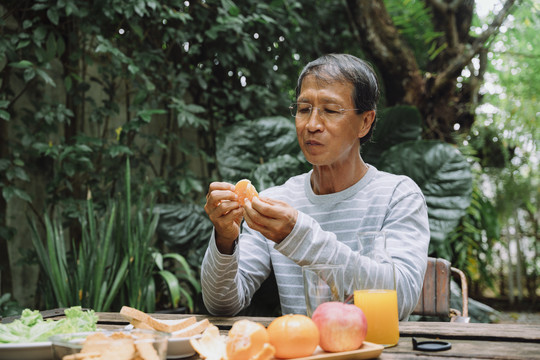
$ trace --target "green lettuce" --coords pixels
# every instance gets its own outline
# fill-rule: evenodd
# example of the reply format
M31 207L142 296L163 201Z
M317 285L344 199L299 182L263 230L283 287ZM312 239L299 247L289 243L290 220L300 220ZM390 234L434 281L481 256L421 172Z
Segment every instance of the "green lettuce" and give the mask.
M0 343L19 343L48 341L49 337L56 334L80 332L95 331L97 326L98 317L93 310L83 311L79 305L65 310L65 318L58 320L51 320L53 319L44 320L42 316L38 310L24 309L20 318L8 324L0 324Z

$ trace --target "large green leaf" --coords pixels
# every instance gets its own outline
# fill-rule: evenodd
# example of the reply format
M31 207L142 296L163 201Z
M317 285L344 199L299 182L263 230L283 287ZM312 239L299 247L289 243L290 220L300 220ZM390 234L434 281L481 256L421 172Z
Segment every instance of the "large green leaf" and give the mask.
M292 176L303 173L309 170L311 166L301 154L294 156L287 154L277 156L277 157L257 166L250 178L255 187L260 191L273 186L282 184Z
M174 252L181 254L193 268L197 269L199 268L211 234L213 226L205 212L202 205L180 203L182 204L159 204L153 210L159 214L159 220L157 228L157 233L160 240L164 242L168 249Z
M379 169L392 173L407 175L417 183L425 196L428 208L431 237L431 248L444 242L449 233L453 231L469 205L472 191L472 175L470 166L463 155L452 145L436 141L421 140L402 143L394 146L385 152L380 158Z
M363 160L377 167L382 154L393 146L406 141L421 140L421 126L422 122L421 115L417 108L412 106L396 106L380 110L371 141L363 145L361 149Z
M220 174L225 181L234 182L244 178L250 178L260 164L264 164L281 155L292 154L298 154L300 150L297 141L294 123L292 119L281 117L265 117L253 121L238 123L221 129L216 141L218 165Z

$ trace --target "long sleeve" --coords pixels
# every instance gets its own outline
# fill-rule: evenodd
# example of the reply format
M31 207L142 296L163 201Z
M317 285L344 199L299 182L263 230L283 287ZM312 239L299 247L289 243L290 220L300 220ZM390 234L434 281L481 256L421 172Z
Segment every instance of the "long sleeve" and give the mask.
M267 240L263 238L252 235L253 231L244 224L244 229L232 255L221 254L217 248L215 240L215 233L212 234L208 248L203 259L201 271L201 284L204 304L209 312L214 315L235 315L250 304L252 296L271 271ZM239 266L240 258L244 266Z
M312 192L309 180L310 173L291 178L283 185L265 190L261 195L287 202L299 211L297 222L291 233L279 244L275 244L244 224L234 255L219 254L213 236L202 264L202 285L205 304L211 313L217 315L233 315L249 305L252 296L273 268L277 282L282 313L306 313L301 266L309 264L342 264L345 268L345 293L351 293L354 289L354 279L359 277L367 281L376 274L376 267L370 259L359 255L357 235L358 231L385 231L387 238L387 250L392 257L396 268L399 313L402 320L407 318L414 308L420 295L427 262L427 254L430 237L426 202L418 186L410 178L384 173L371 166L368 173L355 185L339 193L324 195L316 195Z
M417 193L400 195L389 207L385 221L380 228L373 228L367 227L362 231L382 231L386 232L387 249L394 262L396 274L399 313L400 319L406 319L415 308L422 288L425 271L427 264L427 255L429 240L429 226L427 220L427 211L422 195ZM369 285L370 279L377 278L378 265L371 259L360 255L357 251L357 244L346 245L338 240L334 232L323 230L315 220L305 214L301 214L293 231L282 243L276 246L276 250L299 265L316 264L342 264L345 268L345 294L351 294L354 290L355 279L363 279L364 286Z

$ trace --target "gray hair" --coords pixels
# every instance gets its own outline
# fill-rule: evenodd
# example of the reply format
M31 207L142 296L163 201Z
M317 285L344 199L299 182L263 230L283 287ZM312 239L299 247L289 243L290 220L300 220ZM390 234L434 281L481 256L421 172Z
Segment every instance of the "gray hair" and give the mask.
M309 75L313 75L317 80L328 83L337 82L350 82L353 86L352 99L358 114L372 110L376 110L380 94L379 85L375 72L370 64L352 55L346 54L328 54L308 63L301 72L297 82L296 93L296 99L299 96L304 78ZM364 137L360 139L361 145L370 140L375 122L374 121L369 131Z

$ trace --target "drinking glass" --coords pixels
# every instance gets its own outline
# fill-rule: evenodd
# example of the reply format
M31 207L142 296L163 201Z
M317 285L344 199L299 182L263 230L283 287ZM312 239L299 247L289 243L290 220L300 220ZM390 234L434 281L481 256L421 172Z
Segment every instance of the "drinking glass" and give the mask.
M386 347L397 345L399 338L399 323L396 284L394 264L392 259L386 250L386 236L384 232L358 232L358 239L359 253L369 258L369 266L371 269L367 278L355 278L354 304L363 310L367 320L368 328L367 334L365 340L371 342L383 345Z
M344 282L343 265L336 265L318 264L316 265L306 265L302 267L307 316L311 317L316 308L322 303L332 301L338 301L343 302L344 298Z

